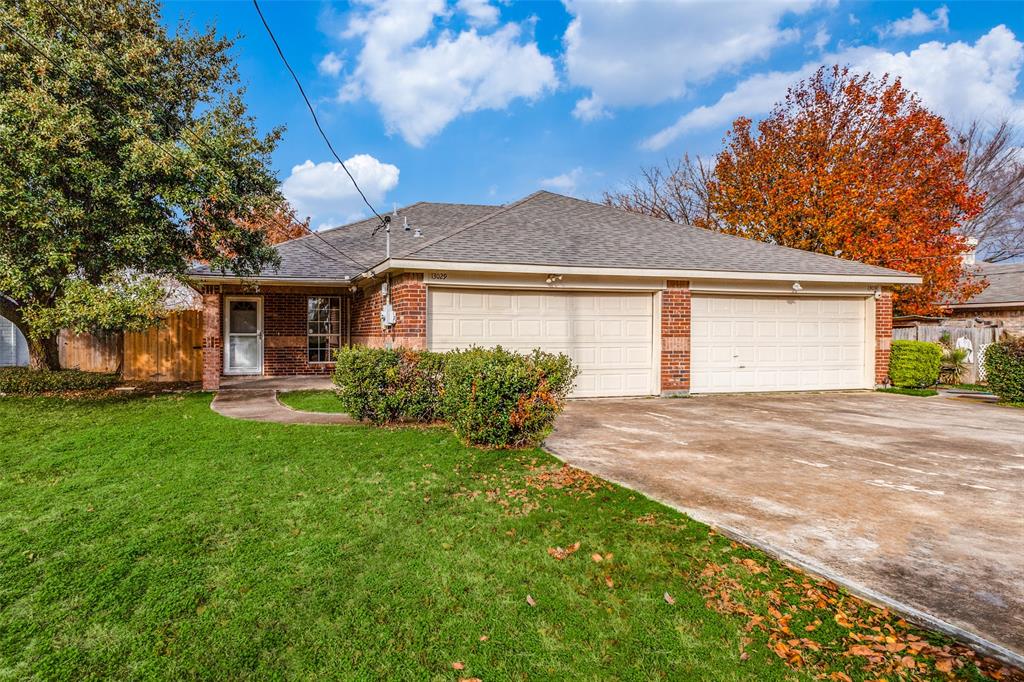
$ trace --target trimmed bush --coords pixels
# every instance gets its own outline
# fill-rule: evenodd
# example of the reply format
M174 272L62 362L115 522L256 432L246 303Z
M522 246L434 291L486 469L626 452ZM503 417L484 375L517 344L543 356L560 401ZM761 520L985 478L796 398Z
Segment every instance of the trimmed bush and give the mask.
M47 393L99 390L111 389L120 382L120 377L116 374L86 372L72 369L54 371L48 370L38 370L22 367L0 368L0 393L22 395L31 395Z
M1018 338L1008 338L988 346L985 352L984 363L987 381L990 388L1003 402L1024 403L1024 337Z
M473 348L449 353L445 365L443 404L446 416L456 434L470 444L506 448L516 448L539 444L552 430L555 418L561 411L578 375L578 369L566 355L545 353L538 350L528 355L512 352L499 347L494 349Z
M443 354L402 349L379 349L355 347L338 350L336 357L336 365L333 377L343 407L351 416L380 425L409 421L429 423L441 418L440 386L444 368Z
M912 388L920 388L932 386L938 380L942 355L942 349L939 344L921 341L899 340L892 341L889 367L889 376L892 384L897 387Z

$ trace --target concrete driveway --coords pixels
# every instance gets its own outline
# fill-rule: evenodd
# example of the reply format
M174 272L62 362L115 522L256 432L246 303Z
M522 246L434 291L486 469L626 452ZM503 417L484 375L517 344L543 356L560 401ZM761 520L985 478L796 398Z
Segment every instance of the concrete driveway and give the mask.
M547 448L569 463L640 491L801 566L832 579L876 601L885 602L949 630L1017 660L1024 651L1024 411L942 397L920 398L878 393L818 393L661 399L573 401L547 442Z

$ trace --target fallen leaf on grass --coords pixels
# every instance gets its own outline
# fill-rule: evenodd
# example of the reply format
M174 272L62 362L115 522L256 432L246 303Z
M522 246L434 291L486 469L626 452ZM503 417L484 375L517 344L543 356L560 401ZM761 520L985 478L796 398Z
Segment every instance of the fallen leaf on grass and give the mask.
M556 560L561 561L576 552L581 546L580 542L577 542L567 548L557 547L550 547L547 549L547 553Z
M465 666L462 662L453 662L451 665L453 669L458 670L462 670L466 667Z
M592 553L591 559L595 562L599 562L603 561L603 559L602 555L598 553L594 553L593 555Z
M952 659L940 659L935 662L935 667L938 672L951 672L953 668L953 663Z
M459 682L482 682L481 678L474 677L472 678L460 678Z
M667 592L665 592L663 596L665 602L669 604L670 605L674 605L675 603L675 599Z
M535 607L536 606L536 602L529 593L526 597L526 601L531 607Z
M612 578L606 575L605 580L606 585L610 588L614 587L614 582Z
M490 638L486 635L481 635L479 639L479 641L484 642L488 640Z

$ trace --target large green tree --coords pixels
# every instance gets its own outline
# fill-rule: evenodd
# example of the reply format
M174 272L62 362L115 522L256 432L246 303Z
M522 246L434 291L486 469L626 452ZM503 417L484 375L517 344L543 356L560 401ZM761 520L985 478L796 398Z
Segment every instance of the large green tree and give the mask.
M136 328L153 323L160 295L159 278L181 276L195 259L240 274L251 274L276 258L262 231L245 228L281 203L269 157L281 136L280 128L261 135L246 108L231 55L232 41L218 35L213 27L198 31L183 23L170 34L161 23L159 4L150 0L6 0L0 7L0 314L13 321L29 340L32 366L55 368L58 363L56 336L61 327L89 330Z

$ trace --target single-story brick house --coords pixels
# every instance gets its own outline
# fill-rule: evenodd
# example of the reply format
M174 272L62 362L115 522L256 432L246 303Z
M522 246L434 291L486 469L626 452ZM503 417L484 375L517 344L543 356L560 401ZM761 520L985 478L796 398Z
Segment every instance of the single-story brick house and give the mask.
M368 220L279 244L281 265L245 279L200 268L192 273L204 299L204 388L216 389L224 375L322 375L331 373L333 350L347 344L441 350L474 345L497 345L524 350L535 348L568 353L582 367L576 397L675 394L689 392L775 391L871 388L887 375L892 313L889 286L920 283L920 278L902 272L725 235L542 191L506 206L418 203L394 212L389 236L382 230L370 236L378 220Z
M975 266L977 275L985 278L989 284L983 291L963 303L951 305L949 317L957 319L969 319L978 320L999 326L1013 334L1024 334L1024 263L979 263Z

